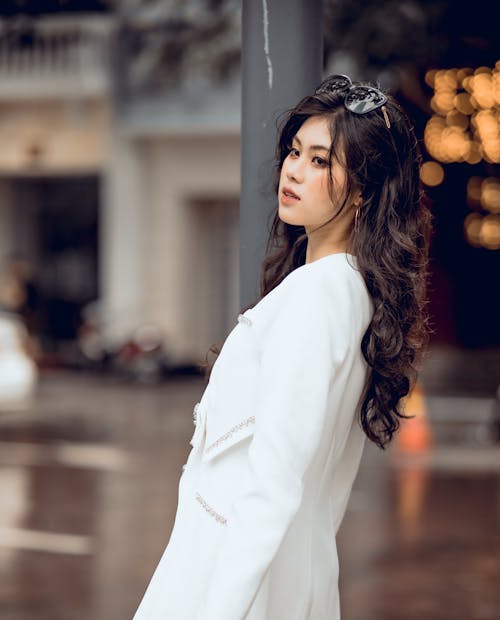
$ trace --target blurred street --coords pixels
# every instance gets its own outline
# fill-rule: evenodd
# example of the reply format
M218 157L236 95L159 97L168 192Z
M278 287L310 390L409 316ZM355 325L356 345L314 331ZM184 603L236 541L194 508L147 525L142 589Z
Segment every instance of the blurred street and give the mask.
M377 308L390 321L374 323L368 343L399 372L419 340L420 322L427 307L430 349L416 387L402 405L411 416L385 452L368 441L338 537L342 620L500 620L500 295L500 65L497 22L491 2L459 3L448 0L307 0L252 2L243 0L127 0L5 0L0 3L0 493L0 620L131 620L170 537L176 511L179 480L191 446L193 406L200 400L206 382L197 372L210 347L221 345L257 291L272 288L310 253L298 235L326 213L309 181L328 173L335 191L349 178L368 216L354 214L353 234ZM399 145L400 123L385 107L371 109L367 90L356 110L347 102L359 89L340 90L319 116L331 118L332 166L315 156L302 180L305 200L283 218L277 183L294 139L280 141L282 114L328 77L340 75L351 84L377 85L376 96L391 94L408 116L423 157L418 161L421 189L433 218L426 296L416 270L417 256L423 260L424 220L416 215L417 160L414 146ZM381 140L352 143L341 135L370 137L368 119L336 123L350 113L380 115ZM348 194L346 218L318 233L329 249L337 249L353 205ZM380 173L363 175L348 154L352 145ZM336 207L342 192L332 191L330 207ZM404 313L413 321L423 311L414 331ZM401 317L403 328L391 332Z
M191 412L203 389L202 377L180 377L156 386L127 384L111 378L57 371L43 372L32 409L0 414L0 615L3 620L130 620L169 537L175 513L178 481L190 447L188 443L193 430ZM500 451L493 443L480 445L469 441L447 443L444 431L436 448L408 455L392 446L386 454L368 444L339 536L343 620L445 620L491 620L500 618L499 563ZM429 415L441 415L454 397L428 397ZM487 410L492 401L475 394L466 404Z

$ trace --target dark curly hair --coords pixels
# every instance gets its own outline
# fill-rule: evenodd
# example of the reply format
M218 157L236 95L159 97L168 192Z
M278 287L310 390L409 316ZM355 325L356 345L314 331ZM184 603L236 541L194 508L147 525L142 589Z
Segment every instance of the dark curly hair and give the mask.
M328 118L331 138L329 158L330 170L334 160L345 168L347 179L339 211L319 229L340 215L356 191L361 193L362 200L357 226L351 228L349 243L374 304L373 317L361 341L362 353L370 369L362 396L360 423L367 437L382 449L390 442L405 415L402 400L415 385L431 331L426 309L429 251L433 218L422 190L420 179L421 156L412 124L394 97L387 93L386 111L390 120L389 129L380 108L362 115L352 113L345 108L343 96L328 91L304 97L294 108L285 111L285 118L278 127L274 188L277 195L281 169L291 147L292 139L306 120L313 115ZM271 214L272 220L265 258L261 266L260 297L241 311L252 307L273 289L291 272L305 263L308 237L303 226L291 225L282 221L277 209ZM335 205L333 179L329 174L329 191ZM217 354L221 351L215 344L208 351ZM210 375L213 363L207 365L206 377Z

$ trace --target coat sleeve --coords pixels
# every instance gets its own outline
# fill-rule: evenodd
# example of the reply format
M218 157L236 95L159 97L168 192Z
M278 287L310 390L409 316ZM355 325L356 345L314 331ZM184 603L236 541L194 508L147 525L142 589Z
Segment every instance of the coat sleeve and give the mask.
M331 291L326 294L315 273L305 273L307 277L296 281L265 335L261 357L256 405L256 424L252 440L248 448L249 470L248 480L232 505L227 531L218 550L215 568L208 585L206 599L201 605L197 620L241 620L245 618L268 568L302 500L304 475L318 447L327 415L335 415L334 411L327 411L328 393L350 348L348 298L340 282L332 297Z

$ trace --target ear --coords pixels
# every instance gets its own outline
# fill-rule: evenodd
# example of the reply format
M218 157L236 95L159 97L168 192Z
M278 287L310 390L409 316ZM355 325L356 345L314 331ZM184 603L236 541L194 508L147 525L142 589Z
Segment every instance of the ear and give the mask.
M361 191L359 191L359 190L354 193L351 205L356 208L361 206L362 202L362 198Z

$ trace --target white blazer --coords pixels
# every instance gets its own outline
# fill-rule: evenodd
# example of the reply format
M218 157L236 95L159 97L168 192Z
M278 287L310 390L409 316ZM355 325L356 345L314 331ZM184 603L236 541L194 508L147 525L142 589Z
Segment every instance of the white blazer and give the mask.
M369 370L360 350L361 339L373 315L372 301L353 255L338 252L298 267L254 306L240 315L216 359L209 382L194 409L195 430L190 443L192 447L180 478L177 513L169 541L132 620L338 620L340 616L338 585L338 561L335 536L343 516L362 453L365 437L358 421L361 394Z

